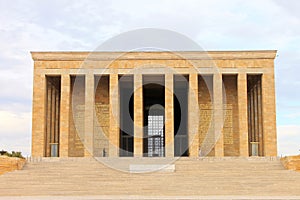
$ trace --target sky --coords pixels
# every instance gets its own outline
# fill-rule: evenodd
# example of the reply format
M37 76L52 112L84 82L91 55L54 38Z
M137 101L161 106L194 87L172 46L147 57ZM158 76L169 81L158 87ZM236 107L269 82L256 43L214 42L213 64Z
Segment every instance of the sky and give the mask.
M241 0L153 0L149 1L137 0L100 0L96 1L82 0L73 1L63 0L29 0L0 0L0 149L20 151L26 156L30 156L31 146L31 123L33 72L33 62L29 51L91 51L110 38L127 31L143 28L155 28L171 30L182 34L190 38L206 50L279 50L275 61L278 150L278 156L300 154L300 81L298 77L300 73L300 24L300 0L253 0L249 1Z

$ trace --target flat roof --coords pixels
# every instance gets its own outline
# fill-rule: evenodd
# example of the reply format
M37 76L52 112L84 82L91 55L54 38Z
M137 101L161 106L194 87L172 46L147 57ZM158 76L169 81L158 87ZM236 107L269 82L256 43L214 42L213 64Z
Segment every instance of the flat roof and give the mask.
M275 59L277 54L277 50L250 50L244 51L239 51L135 51L131 52L117 51L94 51L96 52L88 51L59 51L31 52L32 58L35 61L73 61L96 60L135 60L183 60L181 59L190 60L221 60L244 59Z

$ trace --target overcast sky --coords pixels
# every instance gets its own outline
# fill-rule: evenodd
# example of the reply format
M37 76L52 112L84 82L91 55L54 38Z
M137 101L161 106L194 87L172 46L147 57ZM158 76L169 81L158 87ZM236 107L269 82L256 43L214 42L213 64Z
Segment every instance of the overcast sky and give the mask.
M278 50L278 56L275 61L277 113L278 155L300 154L300 80L299 76L300 72L300 0L253 0L249 1L241 0L209 0L205 1L197 0L153 0L149 1L135 0L68 1L60 0L43 1L39 0L18 1L0 0L0 149L22 151L24 155L30 155L31 137L31 114L33 62L30 55L30 51L78 51L93 50L104 41L123 32L141 28L155 28L168 29L185 35L193 40L206 50L258 50L273 49Z

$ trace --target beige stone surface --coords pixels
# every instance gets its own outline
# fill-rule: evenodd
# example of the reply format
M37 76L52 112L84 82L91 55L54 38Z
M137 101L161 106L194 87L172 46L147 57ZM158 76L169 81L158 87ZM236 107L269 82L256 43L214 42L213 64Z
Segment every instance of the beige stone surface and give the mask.
M210 51L208 52L129 52L98 52L91 54L87 52L31 52L34 60L33 112L32 135L32 157L39 157L48 156L49 152L45 152L46 136L46 123L45 119L46 111L45 103L46 91L46 76L60 76L61 82L60 100L61 98L59 151L61 157L102 156L104 150L112 157L118 156L119 136L119 104L118 75L132 73L132 69L142 66L150 66L143 69L143 74L153 74L153 67L156 75L164 73L163 67L172 68L177 73L189 76L189 141L190 146L189 153L190 157L199 157L199 151L204 149L203 144L214 144L215 136L220 135L215 147L209 152L207 156L249 156L248 144L247 87L247 74L262 74L262 100L263 148L262 156L277 156L277 150L275 95L274 70L274 61L277 51ZM134 135L138 137L134 138L134 156L142 156L142 132L143 120L142 101L142 89L136 86L141 80L142 74L133 74L136 93L134 93L134 116L135 124ZM173 98L168 95L173 92L166 89L166 153L166 157L172 156L174 151L173 138L172 106ZM95 76L105 73L108 82L96 89L94 83ZM212 77L212 98L210 98L207 87L203 86L204 80L201 75ZM166 84L172 87L171 75L165 74ZM79 84L74 92L74 78L77 74ZM204 137L207 132L214 132L212 138ZM88 146L89 151L84 148L83 142ZM200 110L196 109L195 105L199 105Z
M276 123L276 114L275 93L275 89L274 72L272 73L266 73L262 75L262 97L263 119L263 129L264 151L264 156L276 156L277 154L277 144Z
M188 107L188 128L189 134L188 132L189 148L189 156L192 157L198 157L199 155L199 135L198 131L199 115L199 109L194 105L198 105L198 74L194 73L190 74L189 73L189 78Z
M39 157L44 156L45 150L44 151L45 137L44 139L45 133L45 95L46 91L45 75L44 75L36 73L34 74L33 87L33 94L32 121L32 149L32 156L37 157Z
M210 60L210 59L227 61L228 60L245 60L244 62L253 62L253 59L257 59L256 63L260 61L263 62L270 61L270 59L274 59L276 55L277 50L258 50L256 51L192 51L158 52L92 52L94 53L88 52L31 52L33 60L38 61L82 61L88 59L90 61L98 60L102 61L119 59L120 60L153 60L157 59L168 60L181 60L184 58L190 60ZM36 67L45 67L45 65L40 65ZM247 61L246 59L251 59Z
M119 97L118 78L118 74L111 74L110 77L109 88L109 92L110 98L109 96L110 108L110 115L109 140L109 156L112 157L117 157L119 154L119 127L119 111L118 113L119 107Z
M142 157L143 153L143 97L143 84L142 74L135 74L134 77L134 156L137 157Z
M238 89L237 91L238 95L238 118L239 125L238 123L239 131L239 148L240 156L245 156L246 158L249 154L248 149L248 126L247 99L247 77L246 73L239 73L238 76L238 81L237 85Z
M174 82L173 74L169 74L169 73L165 75L165 138L166 150L165 148L166 153L166 157L174 157L174 94L173 96L174 87L173 80Z
M26 160L21 158L11 157L4 156L0 156L0 175L11 171L17 170L21 170L25 164L26 162Z
M213 114L214 134L214 139L216 142L214 149L215 151L215 156L218 157L223 157L224 155L224 147L223 122L223 95L223 87L222 74L216 73L213 77Z
M298 156L288 156L281 158L281 161L284 167L289 170L294 170L300 172L300 155L296 155Z
M69 130L70 123L69 125L70 118L69 120L70 108L70 85L71 83L69 74L64 74L62 75L61 84L61 99L60 126L60 150L59 148L60 154L59 152L60 157L68 157L69 155L68 151L69 151Z
M95 81L95 105L94 126L94 156L99 157L105 156L108 152L109 146L109 131L110 121L109 94L109 76L96 76Z
M134 173L126 173L112 169L101 163L89 158L45 159L40 162L30 162L21 170L4 174L0 176L0 196L11 196L11 200L21 195L34 196L79 196L82 198L89 196L94 199L92 196L97 195L107 195L106 200L118 195L122 199L126 198L155 197L160 197L160 199L172 198L180 196L183 200L192 197L197 200L202 196L207 196L205 198L216 199L208 195L220 198L231 199L229 196L247 196L247 198L237 198L240 199L263 199L269 196L269 199L287 199L286 196L294 196L294 199L299 199L300 195L300 173L284 169L279 160L275 158L225 158L200 158L196 159L188 158L181 158L175 162L175 172L167 173L168 172ZM102 160L116 162L120 166L125 166L135 161L135 158L126 159L122 158L102 158ZM145 162L152 159L144 158Z
M237 75L223 75L223 134L224 152L224 156L240 156L240 143L239 126L239 122L240 118L239 117L238 106ZM244 104L244 108L247 109L247 104ZM245 135L241 136L245 138ZM246 121L247 123L247 119L246 117Z
M213 148L215 143L214 143L213 120L213 111L212 107L213 93L213 76L211 75L201 76L203 75L198 75L198 92L199 114L199 145L201 153L201 156L207 155L211 156L214 155L214 150Z
M84 127L85 119L84 121L85 105L85 77L81 76L71 76L71 86L70 91L71 89L70 99L69 122L69 130L68 153L69 157L80 157L84 156L84 146L83 142L84 134ZM62 143L60 146L63 145Z
M95 111L94 104L95 100L94 91L94 73L90 73L85 76L85 82L86 80L85 87L85 116L84 114L85 120L84 128L85 130L84 135L85 157L89 157L94 155L94 151L93 153L94 147L94 109Z

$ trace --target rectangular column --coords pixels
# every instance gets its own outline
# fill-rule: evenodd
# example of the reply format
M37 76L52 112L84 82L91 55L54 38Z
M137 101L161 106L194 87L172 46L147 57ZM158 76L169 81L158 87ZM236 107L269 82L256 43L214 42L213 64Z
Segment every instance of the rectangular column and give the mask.
M59 130L60 126L59 128L60 112L60 99L61 85L60 85L58 89L55 90L55 103L56 101L55 106L56 104L55 109L55 128L54 143L58 143L56 144L59 145ZM57 148L57 155L60 156L59 153L59 146L57 146L58 150ZM61 80L60 83L61 84Z
M238 89L238 105L239 125L239 148L240 156L248 157L249 155L248 142L248 117L247 90L247 74L245 73L239 73L238 76L238 81L237 85Z
M45 152L44 156L47 157L51 156L50 155L50 144L51 128L51 124L52 118L51 120L52 103L51 104L52 96L52 86L50 82L46 80L46 87L47 93L45 101L46 105L46 119L45 136Z
M257 86L257 92L258 96L257 97L258 113L258 137L259 147L258 145L259 156L263 156L264 155L263 140L263 126L262 109L262 101L261 84L261 80L260 80Z
M272 72L266 72L266 73L262 75L262 107L263 128L264 156L277 156L277 152L276 125L276 119L275 90L274 77L274 73Z
M120 113L119 106L119 93L118 78L118 74L116 73L112 73L109 77L109 96L110 94L109 101L110 105L109 106L110 125L109 132L109 157L118 157L119 155L119 146L120 148L119 141L119 134L120 136L119 129L119 111Z
M173 83L173 74L166 74L165 77L165 145L166 157L174 157L174 105L173 92L174 88Z
M46 79L45 75L39 74L35 72L34 74L33 89L33 100L32 121L32 154L31 152L32 157L41 157L45 156L45 115L46 110L45 105L46 105L45 101L46 93Z
M198 127L199 119L198 98L198 74L196 73L193 73L189 74L189 88L188 95L189 93L188 102L188 130L189 150L189 156L192 157L198 157L199 153L199 135L198 131L199 125Z
M84 122L85 124L84 131L85 129L84 140L84 148L85 146L84 156L87 157L93 156L93 152L94 130L93 126L94 118L93 120L94 112L94 74L90 73L87 73L85 79L85 118Z
M220 73L215 73L213 77L213 109L214 116L213 114L214 124L214 135L216 144L215 145L215 157L223 157L224 155L224 148L223 135L223 131L222 129L224 121L223 120L223 101L222 78L222 74Z
M134 157L142 157L143 155L143 85L142 74L134 74Z
M60 115L60 129L59 142L60 146L59 148L60 154L59 152L60 157L68 157L69 141L69 125L70 105L70 75L68 74L63 74L61 77L61 96Z
M46 150L46 155L47 157L51 157L52 156L51 147L55 142L54 140L55 132L55 111L56 103L55 101L56 91L55 87L52 83L51 86L51 98L50 96L51 102L50 100L51 107L49 115L50 121L51 121L50 128L49 140L47 140L46 145L47 145Z
M251 142L255 142L255 137L254 139L255 132L254 125L255 127L254 123L255 122L254 118L255 120L254 109L254 93L252 88L250 91L250 117L251 115L250 120L251 133L250 134L251 136L249 141ZM252 147L250 142L250 147L249 149L251 153L252 151ZM252 152L251 155L252 157Z

